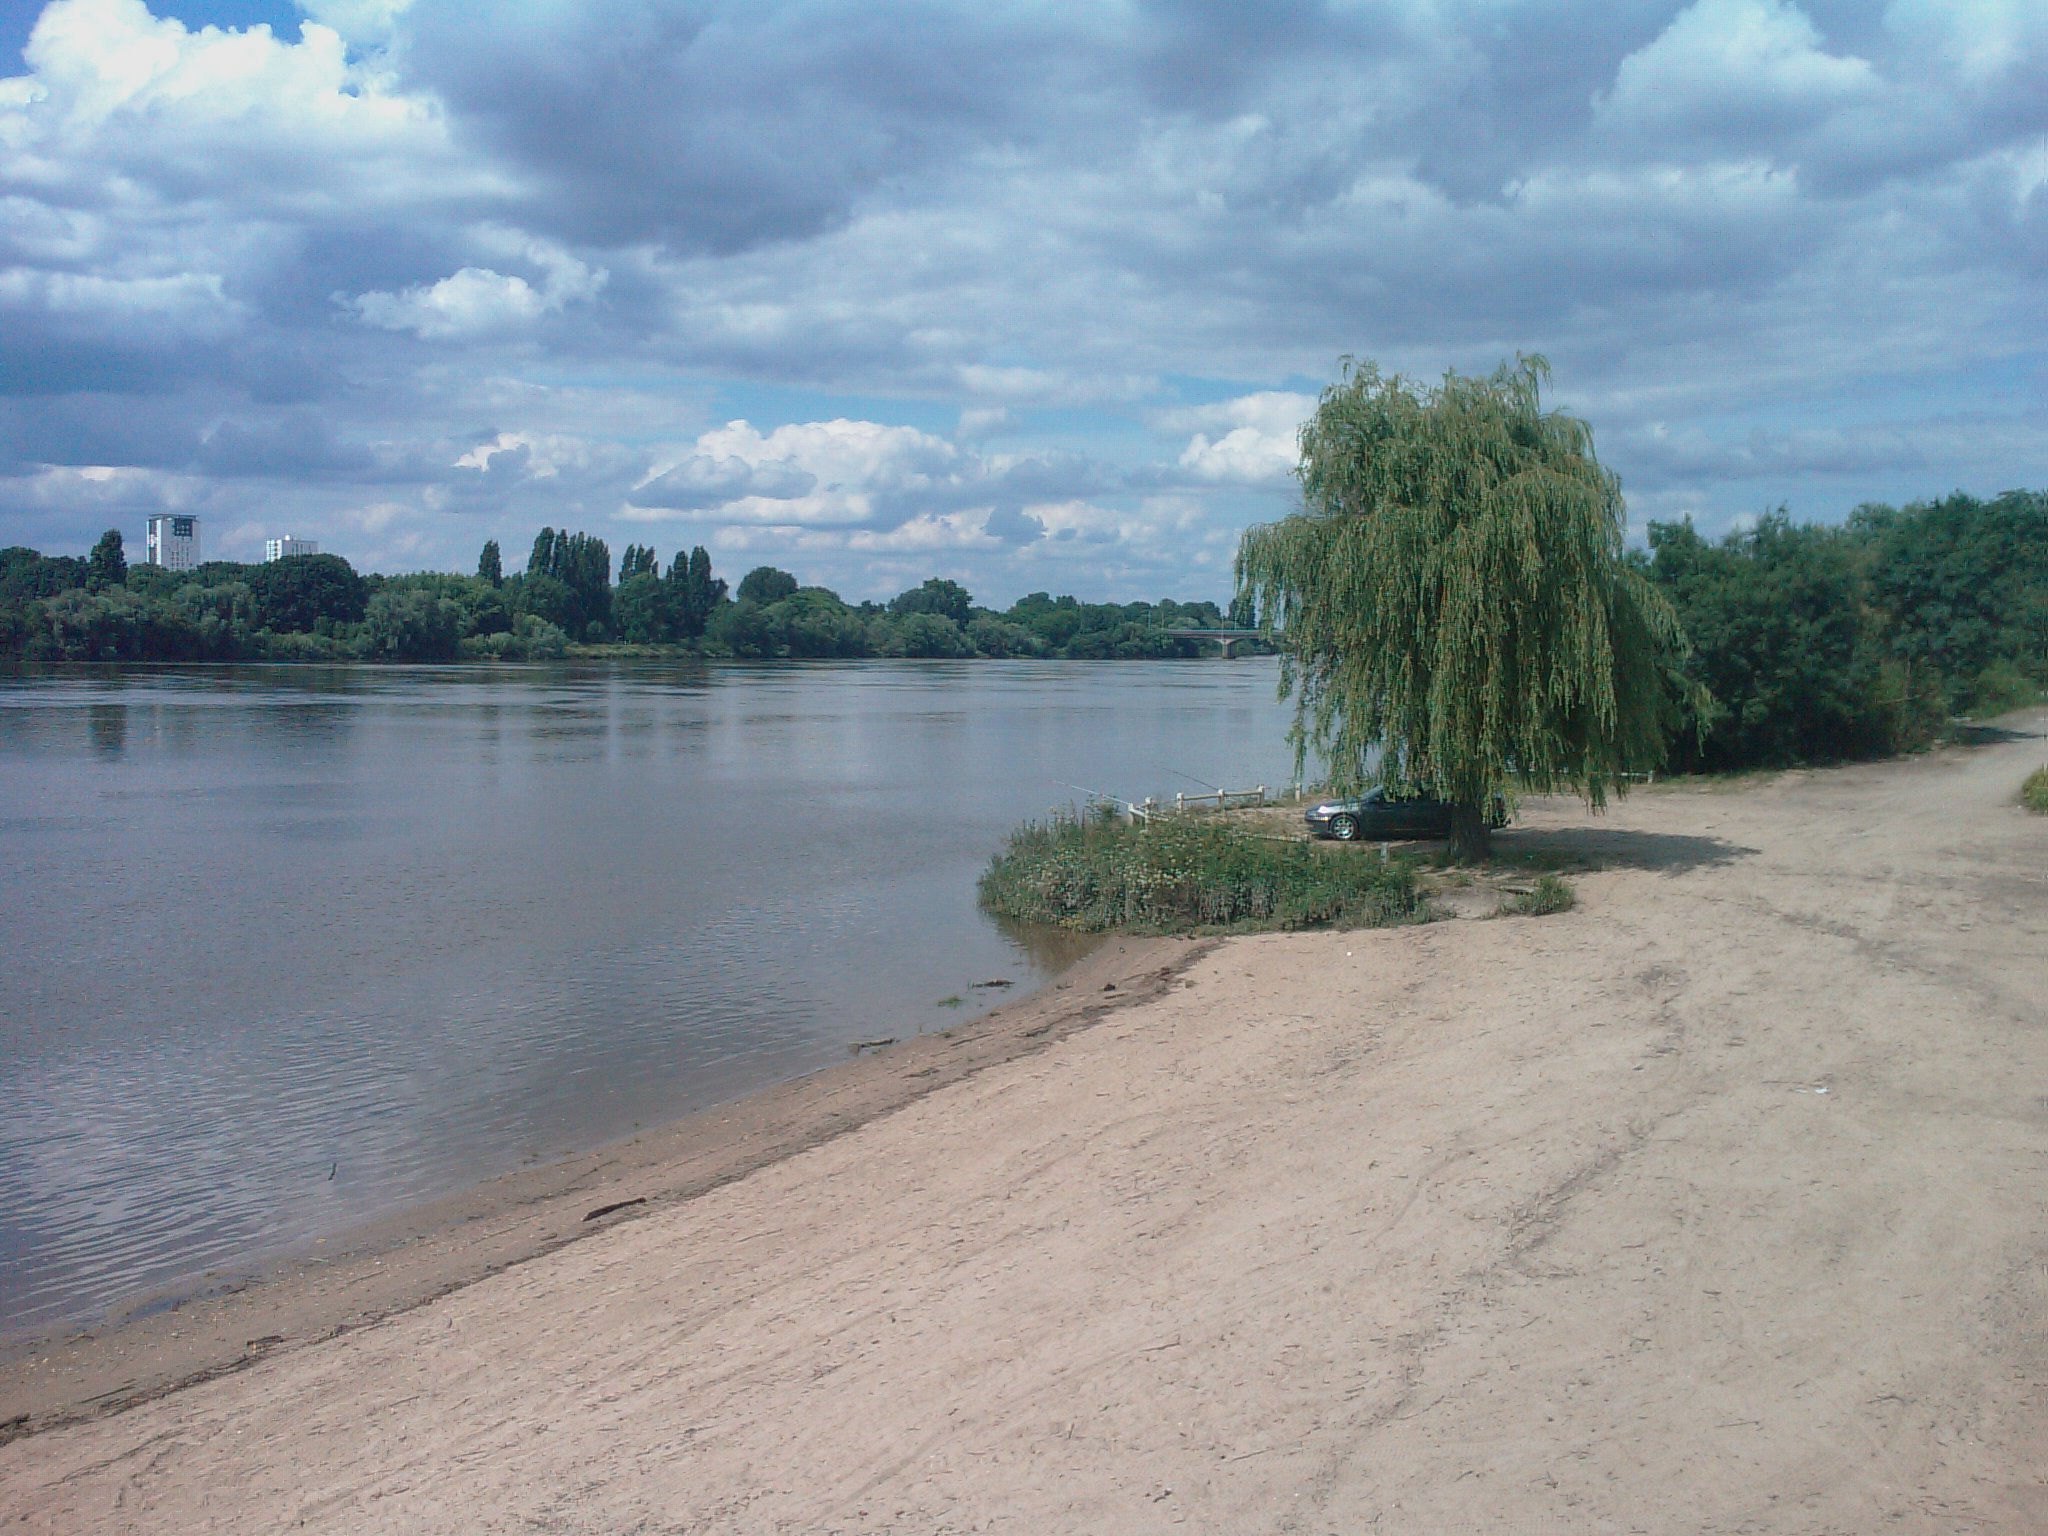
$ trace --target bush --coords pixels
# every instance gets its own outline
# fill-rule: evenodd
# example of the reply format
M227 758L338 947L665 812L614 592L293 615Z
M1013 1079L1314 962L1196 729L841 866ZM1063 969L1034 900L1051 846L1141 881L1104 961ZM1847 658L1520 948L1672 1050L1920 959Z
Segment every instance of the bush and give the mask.
M2021 802L2032 813L2048 816L2048 765L2036 770L2022 783Z
M1320 849L1306 843L1259 838L1232 823L1200 817L1128 824L1110 817L1063 816L1019 828L979 881L982 905L1000 916L1084 931L1124 928L1148 931L1183 931L1206 927L1289 929L1333 923L1372 927L1417 920L1423 911L1412 869L1404 862L1389 863L1346 849Z
M879 654L916 658L959 658L974 655L974 648L960 628L951 618L933 612L911 611L899 617L874 619L870 628L870 644Z
M1981 718L1989 718L2034 704L2041 698L2043 690L2037 681L2012 662L1999 660L1984 668L1976 677L1970 688L1971 713Z
M1515 897L1503 906L1503 910L1512 914L1539 916L1570 911L1575 904L1575 893L1566 881L1554 874L1543 874L1527 893Z
M381 590L368 601L363 630L364 654L373 659L400 661L427 661L455 658L464 626L462 609L454 602L422 590Z

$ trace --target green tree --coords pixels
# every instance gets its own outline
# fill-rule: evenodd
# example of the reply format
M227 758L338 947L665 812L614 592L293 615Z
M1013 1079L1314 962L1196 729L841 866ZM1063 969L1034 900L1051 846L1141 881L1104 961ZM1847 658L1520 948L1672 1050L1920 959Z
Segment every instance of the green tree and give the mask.
M1651 525L1649 574L1674 605L1692 645L1686 668L1710 696L1692 732L1679 732L1672 755L1678 767L1731 768L1874 756L1901 745L1907 673L1888 676L1865 597L1855 535L1838 528L1793 525L1782 508L1716 543L1701 538L1689 523Z
M611 628L611 569L608 545L596 536L544 528L536 538L527 569L527 577L544 576L562 584L573 595L573 602L560 606L560 613L531 609L577 638L599 638Z
M503 585L503 576L501 552L496 539L485 541L480 554L477 572L478 578L489 583L494 588Z
M751 658L776 656L780 653L782 637L780 627L770 616L770 609L752 600L740 600L722 606L707 625L706 638L735 656Z
M1901 511L1865 505L1851 515L1850 527L1868 540L1871 601L1883 613L1890 653L1917 669L1933 668L1945 681L1950 704L1965 709L1984 703L1990 680L2009 673L2048 683L2048 494L2011 490L1988 502L1959 493L1937 502L1911 505Z
M462 610L456 602L417 587L378 591L368 602L364 625L365 653L376 659L407 661L449 659L456 655L464 625Z
M325 554L296 555L240 569L240 578L256 596L259 626L280 632L309 632L325 618L331 626L362 621L368 598L367 583L343 557Z
M95 590L125 585L127 566L121 533L116 529L109 529L102 535L93 548L88 559L88 585Z
M636 569L622 577L614 594L613 609L614 619L622 638L631 643L648 645L669 643L675 635L669 584L662 582L647 569Z
M774 604L794 594L798 589L798 582L791 573L769 566L760 566L750 571L741 580L736 596L739 601L756 603L765 606Z
M1596 461L1588 424L1542 406L1548 364L1533 356L1481 378L1450 374L1434 389L1349 361L1300 433L1303 511L1245 533L1236 562L1240 592L1255 596L1266 628L1284 638L1282 689L1297 700L1292 738L1301 761L1314 749L1341 791L1373 782L1434 795L1452 806L1452 856L1473 859L1487 852L1486 807L1510 786L1541 793L1571 786L1597 808L1628 774L1662 762L1685 641L1672 607L1623 557L1625 516L1618 478Z
M693 641L703 636L713 615L726 600L726 582L713 576L710 556L702 546L695 546L686 555L680 550L671 564L666 581L669 588L670 613L678 638Z
M628 545L621 558L617 580L622 587L631 576L640 575L658 576L659 572L655 552L652 547L633 545Z
M889 613L900 617L915 614L931 614L947 618L963 630L971 621L973 605L969 592L957 582L939 578L928 578L919 586L901 593L888 604Z

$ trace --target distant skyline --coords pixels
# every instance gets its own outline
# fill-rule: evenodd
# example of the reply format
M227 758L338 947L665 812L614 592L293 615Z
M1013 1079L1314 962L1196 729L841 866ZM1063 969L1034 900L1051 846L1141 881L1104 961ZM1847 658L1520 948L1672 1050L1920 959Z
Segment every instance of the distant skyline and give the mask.
M1345 3L1044 5L514 0L488 9L438 0L63 0L0 9L0 542L78 554L111 525L138 551L151 513L202 516L208 557L260 560L265 539L292 532L369 569L470 568L487 537L516 569L543 523L672 552L703 542L726 573L772 562L862 599L941 574L998 606L1039 587L1097 598L1226 598L1239 530L1291 510L1294 429L1347 352L1426 380L1541 351L1555 367L1554 404L1587 417L1641 524L1688 515L1714 534L1783 501L1797 517L1837 521L1856 504L2048 484L2048 5L2035 0Z

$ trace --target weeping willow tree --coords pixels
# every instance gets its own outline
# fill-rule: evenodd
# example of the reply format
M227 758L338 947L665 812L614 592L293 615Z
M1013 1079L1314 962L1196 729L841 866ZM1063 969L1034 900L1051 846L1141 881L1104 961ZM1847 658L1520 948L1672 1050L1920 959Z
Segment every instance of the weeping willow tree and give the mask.
M1284 643L1282 694L1297 700L1292 736L1299 766L1313 748L1342 794L1379 782L1397 793L1431 794L1452 806L1452 856L1482 858L1488 848L1487 809L1503 792L1577 790L1596 809L1630 774L1661 762L1686 642L1670 605L1623 557L1625 515L1618 478L1596 461L1588 424L1542 406L1548 363L1529 356L1486 377L1447 376L1434 390L1349 360L1299 435L1303 510L1244 534L1236 561L1240 595L1255 600L1263 626Z

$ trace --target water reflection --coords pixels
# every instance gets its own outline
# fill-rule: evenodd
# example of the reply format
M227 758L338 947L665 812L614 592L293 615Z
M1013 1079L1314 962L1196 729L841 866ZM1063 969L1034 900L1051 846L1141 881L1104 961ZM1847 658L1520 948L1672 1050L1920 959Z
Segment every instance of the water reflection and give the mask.
M125 749L127 733L127 709L125 705L95 703L88 706L88 732L91 748L96 755L105 758L119 758Z
M844 1059L849 1041L944 1027L1015 992L973 984L1005 977L1025 986L1067 963L1085 940L997 927L973 908L973 883L1006 830L1085 784L1131 795L1173 792L1176 771L1232 783L1281 782L1288 761L1270 664L864 664L836 667L208 668L24 673L0 680L0 929L0 1318L19 1331L93 1313L149 1287L304 1243L335 1226Z

